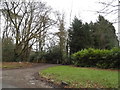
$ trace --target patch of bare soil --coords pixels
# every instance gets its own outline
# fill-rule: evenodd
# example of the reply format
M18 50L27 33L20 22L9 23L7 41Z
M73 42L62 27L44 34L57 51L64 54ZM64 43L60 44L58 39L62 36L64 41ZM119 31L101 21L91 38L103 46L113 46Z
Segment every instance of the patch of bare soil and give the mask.
M64 88L59 84L54 83L54 81L50 79L47 79L39 75L38 71L37 73L34 74L35 79L38 80L39 80L47 84L48 85L53 87L54 88Z

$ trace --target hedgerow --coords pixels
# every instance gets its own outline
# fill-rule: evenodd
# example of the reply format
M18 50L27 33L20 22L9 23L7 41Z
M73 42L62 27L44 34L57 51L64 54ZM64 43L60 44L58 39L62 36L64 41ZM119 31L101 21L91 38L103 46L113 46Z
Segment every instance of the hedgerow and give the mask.
M118 65L120 62L120 48L114 48L110 50L106 50L105 48L105 50L97 49L90 48L88 49L84 49L73 54L72 57L72 63L77 66L84 67L92 67L107 68L119 68L119 65Z

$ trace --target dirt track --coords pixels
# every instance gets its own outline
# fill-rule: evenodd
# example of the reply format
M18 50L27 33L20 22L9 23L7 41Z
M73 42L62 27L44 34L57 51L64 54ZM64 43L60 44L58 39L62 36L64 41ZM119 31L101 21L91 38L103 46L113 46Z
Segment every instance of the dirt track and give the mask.
M31 68L16 69L7 70L3 70L2 73L2 82L7 84L12 85L19 88L52 88L54 87L47 84L46 83L39 80L36 80L34 74L41 70L49 67L56 66L56 64L39 64L39 65L31 67Z

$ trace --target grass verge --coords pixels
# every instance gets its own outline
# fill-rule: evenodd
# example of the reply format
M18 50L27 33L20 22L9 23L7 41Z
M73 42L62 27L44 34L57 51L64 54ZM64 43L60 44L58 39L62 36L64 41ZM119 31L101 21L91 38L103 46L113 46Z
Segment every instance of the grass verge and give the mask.
M29 67L33 65L33 63L25 62L3 62L1 66L0 67L0 68L7 69L22 68L23 67Z
M67 83L69 83L67 84L69 85L64 87L71 88L118 88L118 71L114 71L100 70L87 68L83 68L67 66L57 66L55 67L51 67L47 69L41 71L40 74L43 77L47 79L52 80L55 82L53 83L61 84L62 81L63 83L63 81Z

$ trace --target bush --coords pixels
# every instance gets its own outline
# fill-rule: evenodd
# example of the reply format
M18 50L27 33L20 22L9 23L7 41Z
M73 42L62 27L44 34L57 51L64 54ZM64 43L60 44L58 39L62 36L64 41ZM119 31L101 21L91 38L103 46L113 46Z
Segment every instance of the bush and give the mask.
M77 66L86 67L92 67L107 68L116 68L120 67L118 65L119 62L120 64L120 56L119 58L120 54L120 48L114 48L110 50L104 50L89 48L90 49L85 49L73 54L72 57L72 63Z
M67 53L64 53L62 54L60 49L59 46L54 46L50 48L49 47L48 51L44 52L46 51L42 52L33 52L35 51L31 52L30 56L30 60L28 61L33 62L43 62L48 63L61 64L70 64L71 63L70 60L69 60L67 55L65 54Z
M11 62L15 61L14 58L14 46L15 48L13 41L13 39L9 37L10 38L4 38L2 42L2 61L5 62Z
M46 52L31 52L29 61L31 62L35 62L40 63L38 62L45 63L46 62L45 58Z
M45 57L45 61L46 59L47 63L56 63L54 64L58 63L56 64L63 62L61 61L62 53L60 52L60 48L57 46L55 46L51 48L46 52Z

